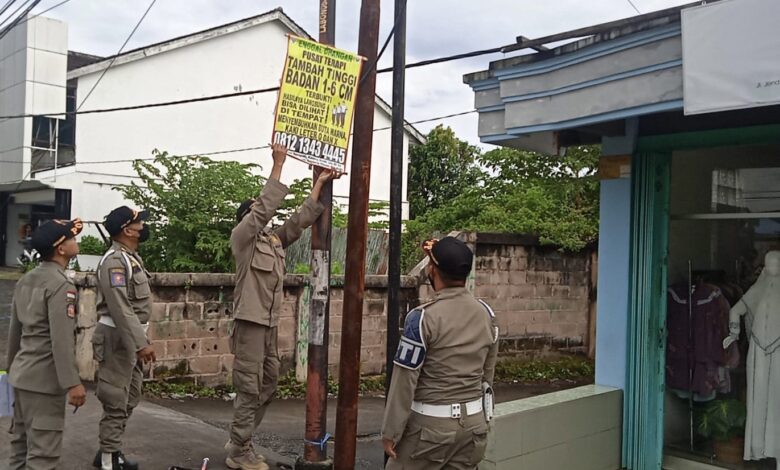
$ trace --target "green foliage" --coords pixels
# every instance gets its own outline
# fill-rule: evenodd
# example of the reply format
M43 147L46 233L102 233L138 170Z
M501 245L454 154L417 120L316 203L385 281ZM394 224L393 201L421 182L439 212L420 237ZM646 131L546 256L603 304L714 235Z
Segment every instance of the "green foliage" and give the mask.
M464 188L473 184L478 171L475 165L479 149L457 138L451 128L439 125L429 133L425 144L411 147L409 153L408 186L410 190L408 195L411 218L417 218L433 209L441 207L460 194Z
M79 245L79 250L80 254L87 255L103 255L106 251L108 247L103 241L96 237L91 235L86 235L81 238Z
M552 361L535 360L531 361L504 360L497 362L495 376L495 382L550 382L562 380L572 380L593 377L595 371L594 362L581 357L574 356Z
M402 268L408 272L422 257L419 244L436 232L447 233L454 230L529 234L538 236L543 244L556 245L566 250L578 251L598 237L598 183L596 172L600 153L597 147L569 148L565 157L557 157L504 148L492 150L476 157L481 169L474 180L458 188L457 194L441 205L430 209L407 222L402 244Z
M290 370L287 374L280 376L276 393L276 397L283 399L303 399L306 395L306 383L298 382L294 370ZM375 376L365 376L361 377L359 387L359 392L365 394L380 393L384 391L385 374ZM337 396L339 388L335 378L329 375L328 378L328 394Z
M215 387L209 387L196 384L190 381L178 382L154 381L156 382L144 382L143 386L145 395L158 398L174 399L187 398L210 398L214 399L219 398L225 399L229 398L229 394L236 391L231 385L222 385Z
M165 152L154 151L154 162L137 160L132 164L142 183L116 188L137 206L150 211L150 240L141 245L141 251L149 270L164 272L230 272L234 270L229 241L230 233L235 224L235 208L243 201L260 193L262 179L252 173L259 167L227 161L215 161L205 157L191 157L185 158L171 157Z
M237 206L246 199L258 197L265 179L257 174L260 166L228 161L217 161L204 157L191 157L183 158L170 156L165 152L154 151L153 162L137 160L132 165L141 182L116 189L137 206L150 211L150 240L140 246L148 269L160 272L233 272L234 266L230 246L230 234L236 223L235 214ZM290 189L290 194L277 211L277 217L286 218L304 201L311 188L311 179L295 180Z
M309 274L311 269L309 264L303 263L297 263L295 266L292 274Z
M713 438L717 440L727 440L733 437L739 437L744 435L744 431L746 419L746 407L744 403L734 399L726 399L724 400L716 400L708 403L704 408L697 410L695 418L697 431L703 438Z

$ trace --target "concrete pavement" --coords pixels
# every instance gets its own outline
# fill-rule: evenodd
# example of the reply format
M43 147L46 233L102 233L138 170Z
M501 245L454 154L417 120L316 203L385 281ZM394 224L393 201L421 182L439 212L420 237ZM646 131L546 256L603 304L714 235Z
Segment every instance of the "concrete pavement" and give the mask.
M199 469L203 458L210 458L209 470L222 470L227 468L224 464L225 452L223 447L229 437L225 431L186 414L145 401L139 405L129 423L124 443L124 451L128 458L139 461L142 470L164 470L173 465ZM86 405L73 414L72 407L68 407L61 470L84 470L92 468L92 462L98 447L97 437L101 408L95 394L90 391ZM0 418L0 468L6 468L9 450L10 418ZM259 449L267 458L271 468L292 468L292 460L265 449Z

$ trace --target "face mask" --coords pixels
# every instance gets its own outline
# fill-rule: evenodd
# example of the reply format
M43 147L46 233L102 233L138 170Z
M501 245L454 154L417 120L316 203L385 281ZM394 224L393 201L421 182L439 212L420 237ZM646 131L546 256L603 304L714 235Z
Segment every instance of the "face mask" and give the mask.
M139 242L142 243L146 241L150 238L150 232L149 227L148 225L144 225L142 229L139 232Z

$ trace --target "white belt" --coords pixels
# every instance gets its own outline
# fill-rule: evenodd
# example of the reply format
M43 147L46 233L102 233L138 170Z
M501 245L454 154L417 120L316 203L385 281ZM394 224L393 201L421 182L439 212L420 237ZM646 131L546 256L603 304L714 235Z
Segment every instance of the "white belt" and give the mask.
M413 401L411 410L426 416L444 418L460 418L462 414L462 408L461 404L442 405L437 405L425 404L417 401ZM483 408L482 398L469 402L465 403L466 415L467 416L473 415L482 412Z
M116 328L116 325L114 321L111 317L110 315L101 315L101 316L98 322L112 328ZM148 323L141 323L142 328L144 329L144 333L148 332L148 327L149 327Z

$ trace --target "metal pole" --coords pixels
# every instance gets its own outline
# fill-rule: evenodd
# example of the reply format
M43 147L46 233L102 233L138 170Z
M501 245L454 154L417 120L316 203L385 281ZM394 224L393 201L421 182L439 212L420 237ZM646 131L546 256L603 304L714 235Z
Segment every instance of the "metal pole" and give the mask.
M320 201L326 208L311 228L311 297L309 315L309 332L304 453L302 461L296 464L296 468L302 469L321 468L332 468L332 462L327 459L326 431L327 421L328 346L329 324L330 274L331 225L332 207L332 182L328 182L321 190ZM336 0L319 0L319 42L331 45L335 45L335 14ZM313 174L314 182L319 176L323 169L315 168Z
M389 390L393 369L393 358L399 341L400 285L401 268L400 263L401 242L403 167L404 135L405 68L406 62L406 0L395 0L395 15L397 22L395 26L394 41L392 116L391 147L390 198L390 220L388 274L387 348L386 361L386 377L385 390Z
M376 67L380 14L380 0L362 0L360 18L358 53L367 59L364 74L357 96L351 171L347 243L348 248L346 262L339 374L339 388L336 430L335 455L335 470L353 470L355 461L357 422L357 404L360 370L362 319L365 282L365 256L367 243L369 190L375 103Z

